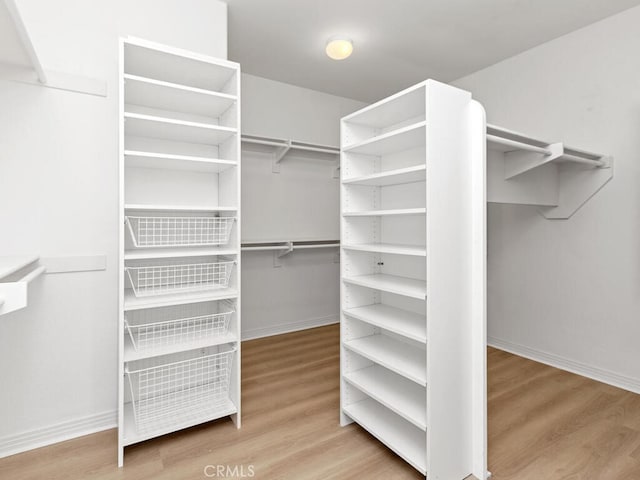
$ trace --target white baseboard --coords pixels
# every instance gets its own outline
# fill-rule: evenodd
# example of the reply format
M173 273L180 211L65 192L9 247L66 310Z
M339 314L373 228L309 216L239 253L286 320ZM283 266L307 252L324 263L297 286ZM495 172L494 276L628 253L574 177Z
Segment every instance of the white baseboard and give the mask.
M493 337L488 337L488 344L490 346L529 359L563 370L573 373L635 393L640 393L640 379L633 378L603 369L584 364L558 355L545 352L529 347Z
M5 457L30 450L105 430L117 427L117 411L111 411L102 413L64 422L51 426L33 430L0 438L0 458Z
M330 315L330 316L308 319L301 321L276 325L248 330L242 331L242 340L249 340L298 331L332 324L339 323L339 315Z

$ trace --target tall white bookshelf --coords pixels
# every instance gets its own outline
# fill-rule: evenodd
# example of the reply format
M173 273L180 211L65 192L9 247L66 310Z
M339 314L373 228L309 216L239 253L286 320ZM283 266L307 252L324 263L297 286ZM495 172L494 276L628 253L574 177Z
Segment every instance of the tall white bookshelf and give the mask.
M120 40L120 186L119 365L119 439L118 462L123 465L125 447L173 431L228 416L240 427L240 197L240 70L238 64L134 38Z
M466 92L430 79L341 119L341 425L356 422L428 478L446 480L462 479L472 474L481 480L487 478L486 439L486 308L485 121L483 108Z

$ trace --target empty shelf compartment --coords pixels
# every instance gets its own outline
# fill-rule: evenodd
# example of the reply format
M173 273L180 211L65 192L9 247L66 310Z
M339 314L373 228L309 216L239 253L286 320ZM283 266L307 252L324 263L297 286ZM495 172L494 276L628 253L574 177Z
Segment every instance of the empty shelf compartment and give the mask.
M396 169L355 177L343 179L342 183L346 185L382 186L387 186L426 181L426 164Z
M154 138L179 142L212 145L216 146L224 142L236 134L237 130L233 128L198 122L189 121L131 112L126 112L124 116L125 120L125 135L130 136Z
M426 246L418 246L380 243L364 243L362 244L344 244L343 248L347 250L362 251L366 252L381 253L426 257Z
M124 74L126 103L169 111L181 112L208 117L217 118L233 106L237 100L235 96L212 91L130 74Z
M406 378L422 386L426 386L426 352L424 348L420 348L395 339L383 334L377 334L344 342L344 347L351 351Z
M420 472L426 475L426 433L421 430L372 399L368 399L343 407L345 413Z
M424 431L426 431L426 389L382 367L376 365L344 374L345 380L358 389Z
M226 338L231 317L234 312L234 308L232 302L210 302L163 308L140 310L125 313L125 327L135 352L145 352L160 349L169 346L181 345L188 346L195 343L212 342L220 338Z
M125 220L134 246L138 248L149 247L165 247L198 246L220 245L228 243L236 217L174 216L126 216Z
M388 154L412 149L426 144L426 122L422 121L417 123L396 129L368 139L361 142L343 147L344 152L356 153L368 155L383 156Z
M186 423L194 424L212 417L218 411L227 409L229 401L229 389L231 373L236 347L227 345L211 348L204 352L196 350L170 356L137 361L128 363L125 368L132 402L136 430L139 435L173 426L180 426Z
M369 274L350 277L344 277L343 281L348 284L351 284L404 296L424 300L426 296L426 281L386 274Z
M136 297L142 297L186 292L213 289L226 289L228 285L235 261L229 260L220 262L181 264L181 263L157 265L131 266L124 267L132 288Z
M344 314L348 316L364 322L384 329L422 343L426 343L426 316L424 315L383 304L375 304L352 308L345 309Z

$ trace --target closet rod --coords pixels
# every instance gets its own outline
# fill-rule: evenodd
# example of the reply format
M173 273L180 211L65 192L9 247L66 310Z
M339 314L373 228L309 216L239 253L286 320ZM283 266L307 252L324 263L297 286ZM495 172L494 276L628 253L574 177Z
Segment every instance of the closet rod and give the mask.
M510 147L514 147L520 150L525 150L546 155L550 155L552 152L547 149L533 145L528 144L521 142L487 134L486 138L488 142L499 144Z
M263 138L247 135L242 135L241 138L242 142L269 146L290 148L300 150L337 155L339 154L339 150L340 149L326 146L303 143L290 140L286 140Z
M589 159L580 157L573 155L565 154L560 157L561 160L584 164L592 166L595 168L607 166L607 163L601 160Z
M340 246L339 240L319 240L317 241L291 241L269 242L261 242L243 243L241 247L241 251L271 251L286 250L291 251L301 249L332 248L336 248Z

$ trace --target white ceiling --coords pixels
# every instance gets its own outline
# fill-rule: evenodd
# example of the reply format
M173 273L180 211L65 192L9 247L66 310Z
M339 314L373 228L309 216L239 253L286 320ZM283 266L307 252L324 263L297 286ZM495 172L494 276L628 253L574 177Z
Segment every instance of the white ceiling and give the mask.
M244 72L363 101L374 101L427 78L449 82L613 14L640 4L639 0L312 0L227 0L229 16L229 59L240 62ZM345 33L354 41L354 53L349 59L337 62L325 57L324 48L328 37Z

